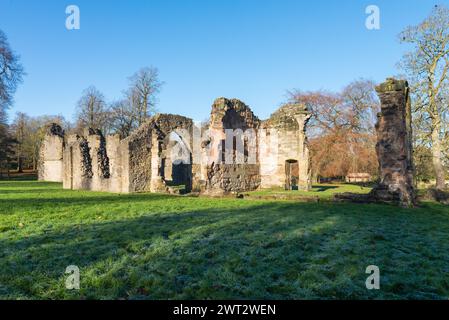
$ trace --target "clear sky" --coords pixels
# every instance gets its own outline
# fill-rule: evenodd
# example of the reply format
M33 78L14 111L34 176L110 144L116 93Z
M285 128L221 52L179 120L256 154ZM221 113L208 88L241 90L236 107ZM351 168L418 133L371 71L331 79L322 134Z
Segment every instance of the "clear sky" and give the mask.
M120 98L123 90L127 88L127 78L142 66L156 66L160 71L160 79L166 83L159 97L158 112L177 113L201 120L208 117L213 99L222 96L240 99L250 106L259 117L266 118L286 99L286 91L291 89L312 90L323 89L338 90L353 80L362 77L378 81L399 73L395 66L407 47L398 43L397 34L407 26L418 23L428 15L435 4L449 4L449 0L368 0L316 0L312 1L290 0L94 0L50 0L40 1L18 0L0 0L0 28L6 33L13 48L20 55L27 74L16 95L15 104L10 114L20 111L33 115L61 114L70 119L74 116L76 102L85 88L94 84L109 101ZM69 31L65 28L66 6L76 4L81 12L81 29ZM367 30L365 8L372 3L380 8L381 30Z

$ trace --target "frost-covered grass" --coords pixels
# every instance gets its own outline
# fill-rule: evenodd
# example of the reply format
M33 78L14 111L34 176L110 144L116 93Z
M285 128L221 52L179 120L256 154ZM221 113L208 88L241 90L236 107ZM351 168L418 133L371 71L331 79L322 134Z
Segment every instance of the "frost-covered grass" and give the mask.
M313 186L311 191L303 191L299 190L293 191L286 191L285 189L279 188L267 189L250 192L248 194L255 196L265 196L282 195L291 196L292 199L299 196L308 197L317 197L323 200L331 200L334 194L339 193L347 193L345 192L354 193L366 194L372 191L370 187L360 185L344 184L320 184Z
M60 184L20 181L12 182L0 181L0 298L13 299L228 299L239 298L272 299L355 299L449 298L449 207L427 202L417 209L403 209L382 205L360 205L328 202L304 203L285 201L198 198L149 194L121 195L102 193L62 190ZM65 289L65 267L76 264L81 270L81 288L78 292ZM381 272L381 290L368 291L365 287L367 265L378 265ZM340 186L323 190L316 189L311 193L351 191L360 187Z

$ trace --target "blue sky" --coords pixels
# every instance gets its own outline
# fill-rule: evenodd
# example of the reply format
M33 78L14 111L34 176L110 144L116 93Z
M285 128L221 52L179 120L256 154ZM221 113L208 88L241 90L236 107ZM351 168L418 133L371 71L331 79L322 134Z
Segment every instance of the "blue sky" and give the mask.
M397 41L397 34L407 26L418 23L426 17L436 3L449 5L449 1L413 0L369 0L316 0L312 1L290 0L136 0L129 1L83 0L52 0L40 1L18 0L0 0L0 28L6 33L13 48L20 55L27 74L17 93L11 114L20 111L33 115L61 114L70 119L74 116L76 103L85 88L93 84L111 101L120 98L123 90L127 88L127 78L142 66L156 66L160 71L160 79L166 83L159 97L158 112L179 113L201 121L208 117L213 100L221 96L238 98L248 104L259 117L266 118L286 99L286 91L294 88L304 90L338 90L353 80L362 77L379 82L392 75L399 74L395 66L408 48ZM65 8L72 4L79 6L81 13L81 29L69 31L65 27ZM381 30L365 29L365 8L372 4L380 6Z

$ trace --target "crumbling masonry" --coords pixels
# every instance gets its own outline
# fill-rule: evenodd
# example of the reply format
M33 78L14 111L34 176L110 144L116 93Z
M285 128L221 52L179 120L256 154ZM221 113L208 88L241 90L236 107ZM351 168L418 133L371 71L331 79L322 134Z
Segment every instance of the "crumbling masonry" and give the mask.
M38 165L38 179L43 181L56 182L62 182L62 173L63 169L62 164L63 160L64 138L64 133L61 127L55 124L51 124L45 128L46 133L40 150Z
M339 194L334 197L338 200L361 202L375 202L390 203L400 205L404 207L412 207L416 205L416 193L414 187L414 175L412 133L411 104L409 96L409 87L407 81L390 78L387 81L376 87L381 103L381 112L377 115L378 119L376 126L377 136L376 150L379 163L379 182L368 195L352 194L351 193Z
M66 136L59 125L49 125L41 150L39 165L39 180L62 181L64 188L103 191L122 193L139 192L199 192L215 195L244 192L263 188L280 187L293 190L298 189L309 190L311 186L308 145L305 131L310 115L305 106L296 104L284 105L267 120L263 121L257 118L246 104L236 99L219 98L213 103L210 121L198 128L191 119L177 115L159 114L151 118L128 137L122 140L117 136L104 136L99 130L87 129L82 136L72 135ZM340 194L335 199L367 202L387 202L409 207L416 204L416 194L414 188L414 168L413 164L411 114L408 83L402 80L389 79L376 88L381 102L381 111L378 115L376 148L379 164L380 182L369 195Z
M104 137L100 130L86 129L82 136L74 135L65 136L59 126L53 124L48 131L42 149L39 180L63 181L64 188L124 193L137 192L200 192L213 195L244 192L262 188L281 187L294 190L309 190L311 186L308 145L305 130L310 116L305 106L296 104L285 105L278 110L267 120L263 121L257 118L248 106L236 99L218 98L213 104L209 122L197 127L191 119L179 115L159 114L151 118L128 137L121 140L117 135Z
M372 190L371 196L375 201L392 202L408 207L416 205L416 194L414 188L414 171L413 158L412 133L411 104L409 94L409 87L407 81L390 78L388 80L375 88L381 101L381 111L378 115L378 121L376 126L377 136L377 141L376 150L379 162L380 176L380 184Z

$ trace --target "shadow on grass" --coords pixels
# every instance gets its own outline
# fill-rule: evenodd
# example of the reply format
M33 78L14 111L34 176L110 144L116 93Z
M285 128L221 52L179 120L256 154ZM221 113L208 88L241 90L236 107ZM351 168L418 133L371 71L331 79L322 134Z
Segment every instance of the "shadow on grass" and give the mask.
M249 204L241 210L224 206L208 210L200 209L187 212L154 213L140 217L111 222L86 224L48 230L44 233L13 240L4 239L0 241L0 247L7 249L0 252L0 296L7 297L48 298L217 299L252 298L256 299L361 298L442 298L448 295L449 283L444 276L449 267L449 254L448 217L443 215L429 217L422 213L381 206L327 205L283 203ZM78 294L64 289L64 269L73 264L81 268L81 289ZM382 290L374 292L365 289L365 268L372 264L379 265L382 273ZM71 203L108 201L113 198L105 196L92 199L80 198L70 199ZM124 196L127 201L149 200L147 195ZM166 196L151 195L159 200Z
M37 194L48 194L50 189L48 187L38 188L34 187L32 188L22 188L15 190L0 190L0 198L1 196L1 195L28 194L32 194L30 195ZM56 190L60 193L60 189L56 187L53 189ZM1 201L1 197L0 199Z
M0 180L0 188L1 188L0 192L1 192L5 191L2 189L7 188L11 188L15 189L22 188L35 188L39 186L42 187L52 187L60 189L63 185L61 183L47 182L42 182L26 180L22 181L16 181Z
M9 181L37 181L37 175L31 174L25 174L21 175L12 175L8 178L6 175L0 176L0 182Z
M25 212L37 209L43 210L48 208L53 211L56 209L62 211L72 208L79 207L85 207L87 211L90 206L96 206L101 209L102 206L112 205L116 204L119 205L134 204L144 202L148 202L150 207L151 202L173 198L172 196L161 194L135 194L117 195L104 193L100 194L83 194L77 197L73 197L73 192L68 192L66 197L64 194L60 194L56 197L52 197L45 192L41 193L36 190L31 192L19 192L16 194L33 194L37 197L17 198L8 198L2 199L0 195L0 208L4 209L0 214L13 214L19 211Z
M317 192L324 192L328 190L338 189L338 187L336 186L318 186L317 188Z

